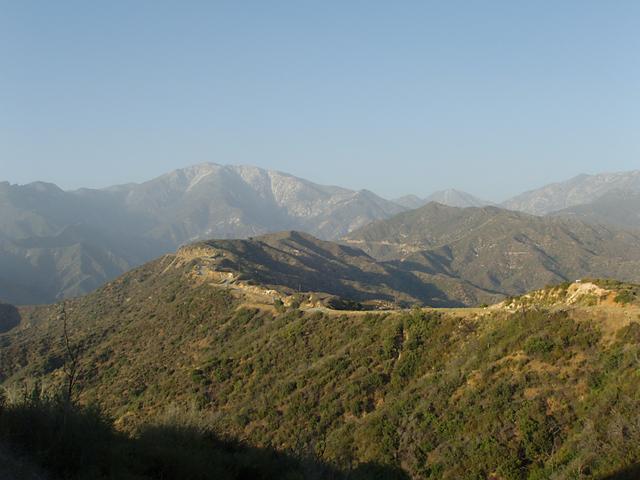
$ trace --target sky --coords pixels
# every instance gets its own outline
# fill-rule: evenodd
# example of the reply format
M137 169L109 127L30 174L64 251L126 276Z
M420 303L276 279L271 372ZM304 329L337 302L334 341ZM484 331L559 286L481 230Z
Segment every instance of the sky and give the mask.
M356 1L111 1L107 2L0 0L0 179L21 184L37 180L53 182L67 189L143 181L179 167L209 161L225 164L247 164L283 171L320 183L368 189L389 198L411 193L423 196L443 188L459 188L495 202L525 190L580 174L640 169L640 1L596 1Z

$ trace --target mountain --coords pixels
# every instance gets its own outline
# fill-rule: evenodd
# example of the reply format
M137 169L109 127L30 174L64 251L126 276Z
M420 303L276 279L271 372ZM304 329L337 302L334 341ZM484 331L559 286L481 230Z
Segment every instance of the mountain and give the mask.
M109 192L120 200L126 210L152 220L147 233L156 238L166 239L178 244L205 238L240 238L272 231L291 229L303 230L325 239L335 239L375 219L386 218L404 209L365 190L355 191L337 187L319 185L284 173L248 166L226 166L210 163L206 163L171 172L148 182L111 188Z
M445 205L457 207L480 207L492 204L491 203L480 199L468 193L453 189L448 189L435 192L425 198L421 198L415 195L407 195L394 200L394 202L409 209L415 209L421 207L430 202L437 202Z
M425 281L437 285L448 297L469 305L495 300L495 295L516 295L549 284L590 276L618 278L631 281L640 281L640 234L558 217L539 217L492 207L462 209L431 203L419 209L399 214L391 219L375 222L346 236L344 240L346 244L360 248L373 257L410 272ZM459 284L462 280L476 289L460 291ZM445 280L452 283L447 287Z
M84 225L72 225L63 228L56 234L48 236L29 237L22 239L0 239L0 297L19 304L42 303L48 300L69 296L76 296L90 291L135 266L162 252L158 244L152 241L130 237L117 237L109 232Z
M554 212L550 214L569 218L575 218L590 223L609 225L620 228L633 229L640 229L640 191L636 192L613 190L603 195L590 203L579 205Z
M437 202L446 205L456 207L480 207L490 205L490 202L480 199L468 193L453 189L448 189L435 192L424 199L425 204L431 202Z
M503 208L520 211L537 215L542 215L579 205L591 203L609 192L618 191L640 192L640 169L635 171L589 175L582 174L564 182L555 183L517 195L501 204Z
M413 209L418 208L422 206L426 203L424 199L412 194L407 195L391 200L395 203L405 208L409 209Z
M65 192L52 184L37 182L22 186L2 182L0 186L0 299L19 304L44 303L65 296L76 296L94 289L115 276L164 252L170 245L161 241L144 237L140 229L146 222L136 214L130 214L112 203L110 197L98 192L84 198L73 192Z
M305 230L324 238L337 238L376 219L387 218L404 209L365 190L355 191L337 187L319 185L283 173L245 166L225 166L207 163L174 171L142 184L127 184L100 190L90 189L64 191L52 184L37 182L26 185L12 185L7 182L0 183L0 299L19 304L44 303L85 293L131 268L192 241L209 238L241 238L264 233L289 229Z
M277 476L256 477L257 459L228 446L226 475L216 474L217 438L239 439L256 449L275 449L294 458L322 463L351 474L346 478L558 478L602 478L640 462L640 384L637 380L637 360L640 353L639 286L597 281L564 284L483 309L424 310L369 312L336 311L302 303L283 306L267 295L260 302L251 290L215 282L202 272L212 254L207 246L198 257L195 250L165 256L129 272L87 296L66 301L64 318L59 305L18 308L19 322L0 335L0 383L10 399L24 398L25 405L0 407L0 443L23 444L30 438L41 447L26 452L63 468L79 464L85 469L64 478L121 478L125 465L137 478L281 478ZM36 410L48 406L43 397L65 384L65 329L71 348L79 354L76 403L102 409L102 422L111 417L118 431L143 444L141 450L126 442L107 453L114 460L98 463L105 444L96 440L114 430L67 414L56 423ZM45 456L75 438L75 455ZM59 434L65 422L76 422L78 437ZM331 247L339 258L363 255ZM290 478L334 478L297 472ZM302 242L286 233L284 243ZM40 386L27 395L27 384Z
M197 243L181 248L176 255L180 258L197 260L200 276L223 285L238 287L258 293L256 285L290 295L300 292L313 293L315 297L335 305L342 303L354 306L353 302L364 303L359 308L376 308L393 306L397 303L407 305L419 303L437 306L449 306L459 302L448 298L435 286L418 278L414 275L385 262L378 262L359 249L332 242L320 240L308 234L294 231L288 231L240 240L213 240Z
M456 190L439 191L426 199L410 196L391 203L366 190L357 191L316 184L287 174L248 166L228 166L206 163L173 171L142 184L126 184L103 189L64 191L52 184L41 182L24 185L0 184L0 300L18 304L45 303L86 293L129 269L191 242L213 238L245 238L278 231L303 231L323 240L335 240L347 235L348 242L365 240L351 235L354 231L377 232L366 251L385 263L384 268L419 277L419 283L430 286L426 294L401 292L423 303L459 302L466 305L494 301L504 294L515 294L541 286L547 281L576 278L584 274L611 275L634 281L629 267L614 265L620 259L635 262L635 235L618 232L617 228L639 228L635 210L640 192L640 171L580 177L525 194L506 203L517 209L532 209L539 213L559 208L559 217L581 220L573 223L560 219L546 221L525 217L501 217L512 240L501 237L505 231L481 229L485 243L491 243L491 235L497 235L502 252L483 250L482 261L475 254L468 228L477 229L498 210L485 209L486 202ZM476 213L445 210L426 219L403 213L433 198L452 205L473 205ZM584 240L595 248L574 244L563 232L576 228L586 236ZM530 232L533 243L520 253L522 238L516 240L517 229ZM387 255L385 251L399 250L391 244L407 244L416 256L408 260L406 252ZM411 242L397 236L405 230L402 221L415 222ZM395 217L392 223L367 230L370 223ZM528 261L523 263L505 257L511 251ZM532 276L523 280L525 268L532 268ZM596 223L590 233L584 222ZM466 238L470 245L462 246L461 236ZM426 206L418 207L420 212L430 211ZM628 248L629 255L618 253Z

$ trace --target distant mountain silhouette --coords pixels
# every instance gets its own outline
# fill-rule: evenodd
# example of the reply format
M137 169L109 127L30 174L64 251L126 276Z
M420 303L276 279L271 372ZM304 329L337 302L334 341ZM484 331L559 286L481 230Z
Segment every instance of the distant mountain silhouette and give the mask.
M425 198L421 198L415 195L407 195L394 200L394 202L407 208L413 209L421 207L431 202L437 202L446 205L456 207L480 207L493 204L490 202L482 200L468 193L454 189L448 189L435 192Z

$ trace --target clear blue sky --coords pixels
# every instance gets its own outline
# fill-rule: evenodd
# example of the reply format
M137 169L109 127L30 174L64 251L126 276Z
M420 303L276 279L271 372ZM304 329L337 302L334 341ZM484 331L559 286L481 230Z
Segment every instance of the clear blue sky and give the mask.
M640 1L316 1L103 1L0 1L0 179L20 184L38 179L54 182L66 188L142 181L172 169L203 161L250 164L285 171L322 183L370 189L389 198L409 192L425 195L440 188L457 187L493 200L577 174L640 168Z

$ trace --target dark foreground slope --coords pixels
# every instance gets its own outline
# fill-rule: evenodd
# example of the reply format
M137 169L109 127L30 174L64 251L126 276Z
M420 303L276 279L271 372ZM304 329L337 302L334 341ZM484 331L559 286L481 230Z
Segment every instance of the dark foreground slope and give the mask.
M423 280L437 284L449 298L455 298L469 305L494 300L496 295L516 295L551 284L581 278L585 276L616 278L629 281L640 281L640 233L562 218L539 217L494 207L474 208L457 208L431 203L419 209L401 214L390 219L373 223L349 235L346 239L347 244L360 248L378 260L390 262L399 268L412 273ZM459 291L454 280L465 281L477 290ZM449 279L452 287L446 285L444 279Z
M169 256L131 272L90 295L66 304L71 343L80 349L79 401L97 404L113 418L118 430L141 433L148 424L180 416L225 438L242 438L250 445L313 458L345 473L367 462L399 468L412 478L558 478L598 478L629 467L640 460L640 383L637 379L640 331L637 287L608 283L567 285L485 310L405 311L383 313L337 312L310 307L288 308L256 303L253 291L213 285L194 261ZM20 324L0 336L0 379L10 392L35 378L52 387L64 381L63 327L57 306L20 309Z
M364 464L348 471L341 471L314 458L281 453L271 448L255 448L242 442L221 438L207 426L198 424L187 418L174 418L146 425L134 436L115 430L108 418L95 408L67 404L61 397L43 397L37 389L12 402L0 404L0 476L3 480L102 479L174 480L311 479L365 479L376 477L401 480L408 478L400 469L376 464Z

